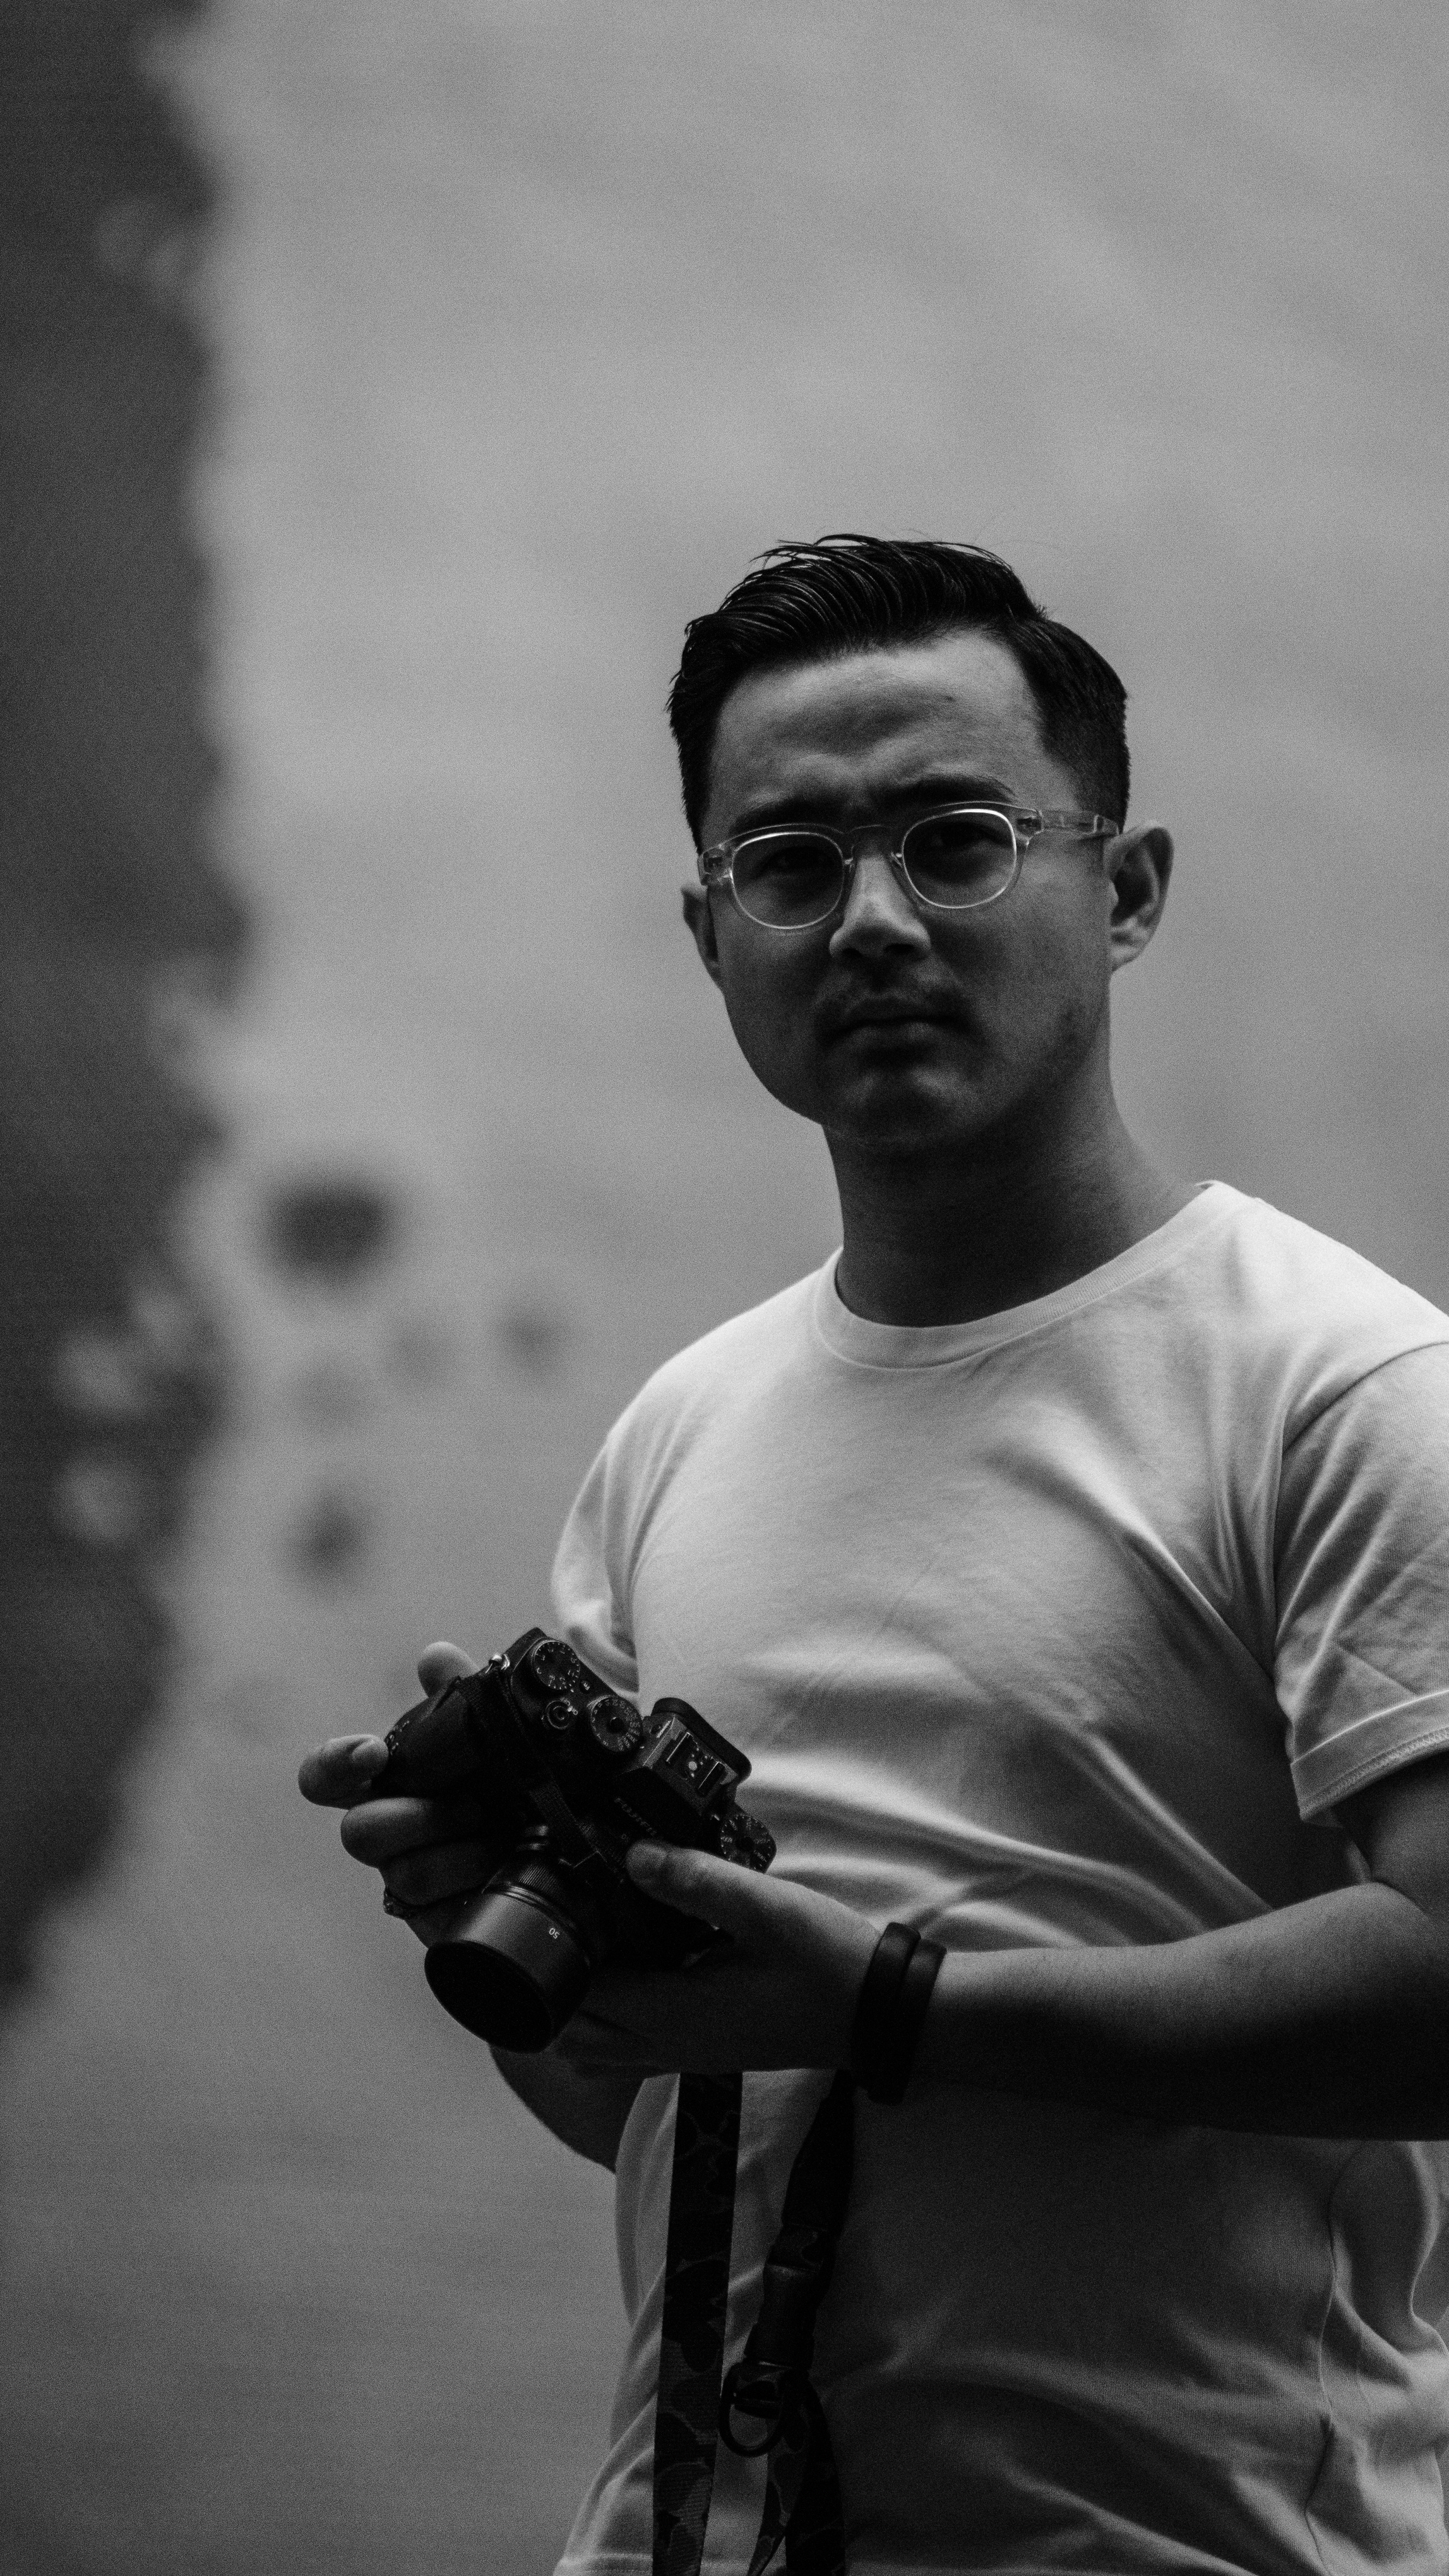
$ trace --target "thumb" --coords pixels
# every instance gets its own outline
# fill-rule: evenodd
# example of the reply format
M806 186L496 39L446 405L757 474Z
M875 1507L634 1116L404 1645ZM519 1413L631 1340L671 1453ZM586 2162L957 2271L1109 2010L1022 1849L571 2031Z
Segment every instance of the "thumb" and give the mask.
M479 1668L475 1660L458 1647L446 1641L438 1641L425 1648L419 1657L417 1667L418 1678L425 1692L430 1696L450 1680L476 1672Z
M659 1901L707 1921L717 1928L747 1936L770 1910L770 1897L759 1874L711 1854L645 1841L632 1845L625 1862L631 1877L641 1890Z

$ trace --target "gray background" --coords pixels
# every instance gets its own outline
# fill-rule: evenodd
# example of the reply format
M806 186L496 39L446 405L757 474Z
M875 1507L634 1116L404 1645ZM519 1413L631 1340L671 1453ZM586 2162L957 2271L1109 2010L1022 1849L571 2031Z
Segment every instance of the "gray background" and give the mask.
M96 757L190 782L183 814L147 826L157 883L181 847L208 896L173 939L111 941L129 1036L87 1059L69 1115L112 1177L104 1282L76 1267L38 1361L67 1425L53 1511L75 1600L25 1592L25 1653L52 1671L122 1570L168 1608L177 1646L164 1695L150 1627L120 1658L154 1722L104 1749L117 1794L80 1892L64 1822L84 1803L113 1694L98 1686L67 1734L23 1733L33 1964L2 2058L5 2576L240 2576L279 2568L383 2576L548 2569L597 2448L618 2331L606 2184L534 2131L424 1991L416 1952L290 1785L305 1744L401 1706L415 1647L442 1632L484 1651L541 1609L556 1523L606 1424L649 1366L699 1329L824 1257L833 1209L818 1141L753 1092L676 920L684 841L661 710L682 627L770 540L850 525L984 539L1118 664L1131 689L1136 805L1178 829L1181 870L1162 943L1120 990L1119 1067L1128 1114L1169 1161L1264 1193L1448 1301L1442 624L1446 40L1438 6L1224 5L513 0L225 0L163 26L122 10L61 13L121 33L116 99L169 120L166 166L111 175L82 211L90 265L132 298L135 363L185 378L163 517L187 574L151 626L120 613L162 540L141 521L111 574L115 669L179 662L177 739ZM193 1351L156 1540L114 1474L137 1311L121 1289L169 1244L214 1323L224 1397L219 1432L183 1481L217 1373ZM42 773L91 722L84 530L65 561L25 743ZM159 1064L184 1134L135 1241L135 1133ZM24 994L73 994L81 935L72 899L48 907Z

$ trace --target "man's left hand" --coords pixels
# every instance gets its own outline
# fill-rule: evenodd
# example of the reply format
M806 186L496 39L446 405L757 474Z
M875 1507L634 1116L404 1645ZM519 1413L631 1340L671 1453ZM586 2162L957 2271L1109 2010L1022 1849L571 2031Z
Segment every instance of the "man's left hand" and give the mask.
M727 1932L731 1940L684 1969L607 1967L597 1975L560 2045L577 2065L641 2066L656 2071L837 2067L847 2064L856 2002L879 1935L872 1922L839 1903L781 1878L767 1876L705 1854L641 1842L629 1853L629 1872L644 1893Z

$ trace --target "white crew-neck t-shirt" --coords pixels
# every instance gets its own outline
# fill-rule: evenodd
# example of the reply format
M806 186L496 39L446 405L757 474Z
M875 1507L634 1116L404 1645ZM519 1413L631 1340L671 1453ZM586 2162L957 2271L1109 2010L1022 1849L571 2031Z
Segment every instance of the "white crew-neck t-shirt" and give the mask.
M554 1573L558 1624L623 1692L683 1695L750 1754L747 1802L778 1838L777 1869L870 1915L914 1923L953 1947L1163 1942L1250 1918L1355 1875L1334 1802L1449 1741L1449 1319L1347 1250L1222 1184L1210 1184L1156 1233L1053 1295L956 1328L892 1329L847 1312L826 1269L708 1335L655 1374L612 1431L567 1524ZM1442 2576L1449 2564L1435 2447L1449 2441L1449 2362L1436 2325L1449 2300L1442 2147L1257 2137L1156 2124L942 2084L889 2109L857 2099L854 2187L816 2346L854 2570L1178 2576ZM561 2562L568 2576L648 2576L655 2380L676 2087L663 2077L641 2087L618 2161L618 2242L629 2331L609 2449ZM732 2259L729 2357L747 2332L789 2169L825 2078L747 2075ZM704 2566L742 2572L758 2529L762 2476L721 2449Z

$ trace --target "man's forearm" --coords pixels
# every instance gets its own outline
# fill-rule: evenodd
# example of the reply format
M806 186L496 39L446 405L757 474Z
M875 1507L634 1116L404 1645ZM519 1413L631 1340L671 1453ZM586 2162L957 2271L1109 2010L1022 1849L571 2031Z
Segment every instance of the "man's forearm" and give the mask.
M509 2088L560 2142L585 2158L614 2170L622 2132L643 2076L634 2069L580 2071L555 2049L533 2054L493 2050L494 2062Z
M1395 1888L1373 1882L1290 1906L1245 1924L1154 1946L1014 1950L951 1955L942 1966L916 2058L917 2079L955 2081L1187 2124L1293 2134L1418 2137L1449 2135L1449 1938Z

